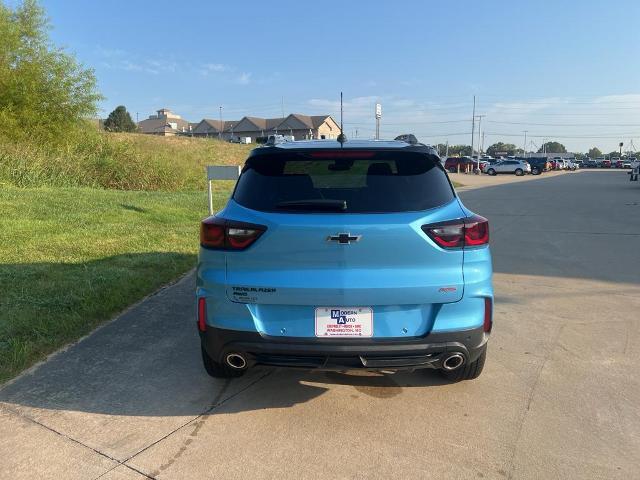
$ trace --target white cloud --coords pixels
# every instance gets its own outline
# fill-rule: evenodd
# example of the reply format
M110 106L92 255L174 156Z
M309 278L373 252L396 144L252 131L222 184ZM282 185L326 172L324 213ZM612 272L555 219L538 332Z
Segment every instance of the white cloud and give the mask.
M220 63L205 63L199 66L199 70L201 74L206 75L217 73L229 72L235 70L234 68L228 65Z
M252 74L248 72L243 72L236 79L238 84L243 85L247 85L251 82L251 78Z

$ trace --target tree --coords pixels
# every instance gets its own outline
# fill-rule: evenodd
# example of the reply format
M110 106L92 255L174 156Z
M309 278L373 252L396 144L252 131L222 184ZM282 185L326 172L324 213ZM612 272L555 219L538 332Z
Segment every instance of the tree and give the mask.
M498 142L488 147L486 153L494 158L497 155L506 155L508 156L516 154L517 147L513 144L506 143Z
M0 134L12 139L27 138L42 140L59 140L70 130L85 124L87 118L95 115L97 103L101 98L96 89L96 82L93 70L85 68L71 56L50 43L48 36L49 25L43 10L35 0L25 0L22 4L13 8L0 1L0 123L2 127Z
M567 153L566 147L558 142L553 141L551 142L547 142L539 149L537 153L541 153L545 152L550 153Z
M450 145L449 148L449 155L452 156L471 156L471 146L467 145Z
M121 105L111 112L105 121L104 126L107 131L116 132L134 132L137 128L125 106Z
M603 156L603 155L600 149L596 147L592 147L592 148L588 150L587 156L590 158L595 159L595 158Z

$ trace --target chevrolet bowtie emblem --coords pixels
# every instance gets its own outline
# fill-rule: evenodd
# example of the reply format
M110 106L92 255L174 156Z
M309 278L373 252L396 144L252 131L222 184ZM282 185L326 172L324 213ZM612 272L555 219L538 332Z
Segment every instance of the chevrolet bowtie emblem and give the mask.
M356 242L360 240L362 236L360 235L352 235L349 233L340 233L335 235L331 235L327 237L327 241L332 241L337 242L340 244L349 244L353 242Z

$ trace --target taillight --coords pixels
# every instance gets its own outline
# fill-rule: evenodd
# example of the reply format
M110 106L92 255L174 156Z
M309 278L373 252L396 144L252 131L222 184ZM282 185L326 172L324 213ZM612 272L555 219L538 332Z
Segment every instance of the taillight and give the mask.
M422 230L439 246L445 249L455 249L481 246L489 243L489 227L488 220L478 215L474 215L471 217L422 226Z
M198 315L197 322L199 331L204 332L206 329L206 299L203 297L198 297Z
M212 249L235 250L243 250L247 248L257 240L266 230L266 226L234 221L213 216L205 219L201 222L200 237L201 246Z
M492 329L492 298L485 298L484 301L485 305L484 306L484 314L483 331L489 333Z
M488 220L483 217L475 215L473 217L465 219L465 246L477 246L484 245L489 243L489 227Z

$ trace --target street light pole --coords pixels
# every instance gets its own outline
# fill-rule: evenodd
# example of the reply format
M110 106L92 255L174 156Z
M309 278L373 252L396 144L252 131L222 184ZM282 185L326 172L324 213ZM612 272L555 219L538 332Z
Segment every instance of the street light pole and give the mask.
M219 138L221 141L222 137L222 132L224 128L223 126L222 115L222 106L220 106L219 109L220 128L219 129Z
M524 143L523 154L526 159L527 157L526 147L527 143L527 130L525 130L524 133Z
M475 112L476 98L474 94L473 98L473 102L472 121L472 127L471 148L471 157L473 163L474 144L475 134L475 119L476 117ZM477 168L479 171L479 158L478 160Z

